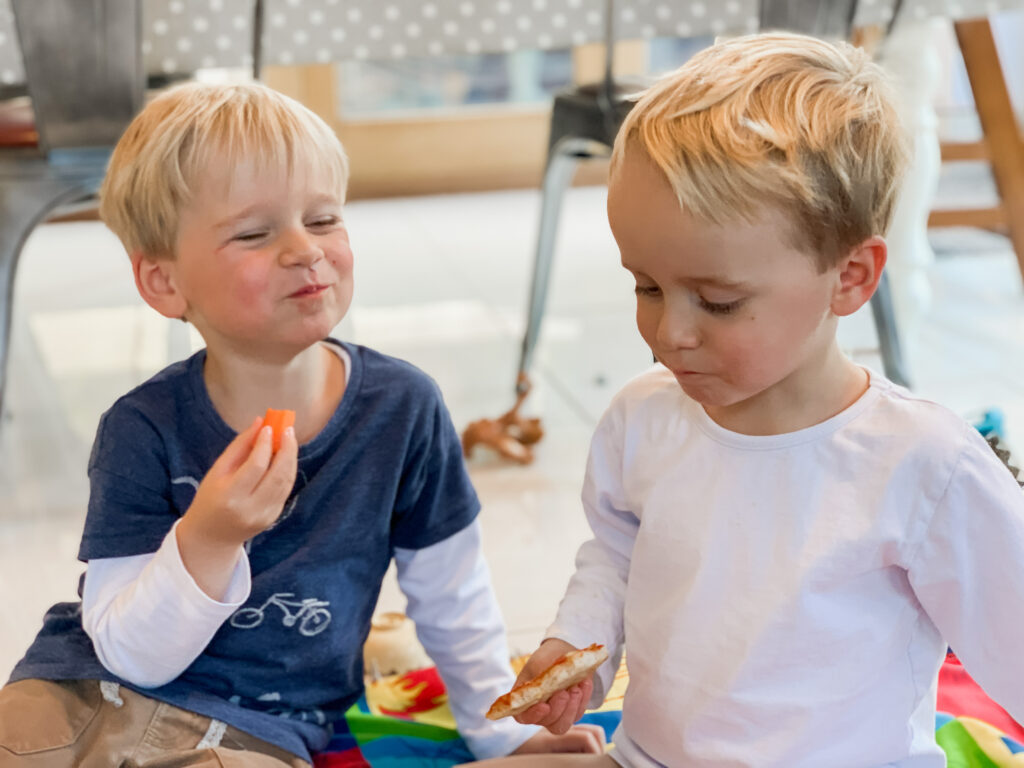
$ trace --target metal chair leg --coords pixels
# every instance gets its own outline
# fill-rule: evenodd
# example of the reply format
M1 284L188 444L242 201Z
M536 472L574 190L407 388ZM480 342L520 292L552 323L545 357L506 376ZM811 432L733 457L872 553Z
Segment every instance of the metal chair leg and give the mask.
M6 389L6 372L10 338L15 274L22 248L33 229L59 206L79 200L91 194L96 188L103 174L107 153L96 153L87 149L83 165L64 167L56 167L40 159L27 160L22 163L12 163L0 172L0 414L3 406Z
M878 337L885 375L896 384L910 388L910 383L902 354L890 286L887 273L883 271L877 288L871 299L871 308Z
M610 153L610 148L603 144L589 139L565 138L557 143L551 152L542 185L542 202L535 257L527 315L527 323L522 341L520 361L516 382L516 392L521 395L527 387L526 377L531 367L545 309L562 202L566 191L571 182L579 161L596 157L607 157Z
M0 230L0 417L2 419L5 390L5 373L11 333L14 280L16 264L25 238L17 227L6 227Z

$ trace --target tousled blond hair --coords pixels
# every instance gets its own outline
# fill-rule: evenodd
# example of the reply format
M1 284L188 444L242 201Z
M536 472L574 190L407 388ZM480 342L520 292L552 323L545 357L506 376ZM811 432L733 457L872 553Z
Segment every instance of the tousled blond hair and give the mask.
M707 48L644 92L626 119L616 140L612 161L613 170L629 146L640 146L668 178L683 210L704 221L719 225L739 221L754 223L769 209L779 210L789 219L793 244L813 256L822 270L834 265L851 248L871 236L884 234L889 226L901 176L907 162L907 140L894 107L894 97L883 71L859 48L795 34L769 33L732 38Z
M153 257L173 257L181 209L190 201L198 184L210 181L204 174L215 158L230 167L241 162L257 163L259 168L276 169L283 166L290 175L300 163L325 175L342 199L348 179L348 160L337 137L324 121L298 102L260 84L212 85L192 82L169 89L152 100L132 121L114 149L100 192L100 217L124 244L129 253L140 252Z

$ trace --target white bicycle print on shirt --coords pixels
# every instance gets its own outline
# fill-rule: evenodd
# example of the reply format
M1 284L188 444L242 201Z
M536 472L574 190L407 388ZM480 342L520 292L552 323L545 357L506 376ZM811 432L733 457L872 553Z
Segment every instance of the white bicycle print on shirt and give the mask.
M240 629L251 629L260 625L265 617L265 610L273 604L284 612L282 620L284 627L293 627L298 623L299 632L305 636L313 636L325 630L332 619L331 614L327 609L329 602L309 597L300 601L294 600L294 593L274 593L259 608L245 607L238 610L231 616L230 623L233 627Z

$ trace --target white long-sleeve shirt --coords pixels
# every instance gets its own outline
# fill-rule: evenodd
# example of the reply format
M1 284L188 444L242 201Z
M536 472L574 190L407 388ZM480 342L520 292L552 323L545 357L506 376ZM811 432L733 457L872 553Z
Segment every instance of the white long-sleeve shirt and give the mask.
M1024 493L978 434L951 412L872 375L871 387L854 405L823 423L787 435L751 436L728 432L683 393L671 374L659 366L631 382L614 400L594 435L583 494L584 507L595 537L578 552L576 571L549 634L581 647L597 641L626 654L630 678L614 754L625 766L832 768L880 766L940 768L946 761L934 738L936 677L948 643L983 688L1018 720L1024 720ZM608 691L615 664L607 663L598 673L594 704Z
M485 758L509 754L539 730L508 719L494 723L483 716L493 700L511 688L515 676L511 671L503 621L490 582L488 569L482 554L479 523L475 523L435 545L417 550L395 550L399 584L409 601L407 612L415 623L421 643L436 665L449 691L449 701L459 731L476 757ZM176 523L154 554L93 560L88 563L83 594L83 625L102 664L114 674L141 687L157 687L177 677L198 657L222 624L248 599L251 583L247 556L242 548L223 602L212 599L196 584L182 562L175 533Z

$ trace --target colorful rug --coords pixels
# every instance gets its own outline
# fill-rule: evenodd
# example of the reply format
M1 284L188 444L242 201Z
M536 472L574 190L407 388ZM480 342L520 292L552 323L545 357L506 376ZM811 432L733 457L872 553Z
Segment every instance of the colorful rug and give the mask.
M436 669L431 668L382 679L368 685L365 696L349 710L344 721L336 724L336 732L326 751L315 758L315 768L446 768L473 760L472 756L457 733L444 688ZM1024 768L1024 729L982 692L951 653L940 674L936 739L947 755L949 768ZM622 700L628 680L624 664L617 675L610 694L602 707L585 715L583 721L601 725L610 739L621 717Z

